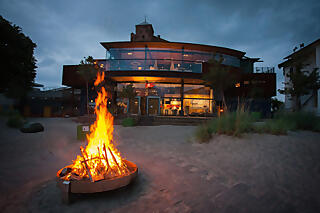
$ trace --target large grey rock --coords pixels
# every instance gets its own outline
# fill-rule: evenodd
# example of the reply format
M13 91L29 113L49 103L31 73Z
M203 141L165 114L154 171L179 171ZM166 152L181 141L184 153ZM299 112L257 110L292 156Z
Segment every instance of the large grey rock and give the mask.
M21 132L26 133L33 133L40 132L44 131L44 128L42 124L40 123L28 123L24 125L20 130Z

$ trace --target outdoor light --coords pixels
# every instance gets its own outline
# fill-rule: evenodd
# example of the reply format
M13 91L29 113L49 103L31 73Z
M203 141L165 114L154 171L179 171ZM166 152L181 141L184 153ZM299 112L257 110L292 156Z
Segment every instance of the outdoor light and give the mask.
M128 55L132 55L132 53L130 52L128 52Z
M240 83L236 83L235 86L236 87L238 87L236 88L240 87Z

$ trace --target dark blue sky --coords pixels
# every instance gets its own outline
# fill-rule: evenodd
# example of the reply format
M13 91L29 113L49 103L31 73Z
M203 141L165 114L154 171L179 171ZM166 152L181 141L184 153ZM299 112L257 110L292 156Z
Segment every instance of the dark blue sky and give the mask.
M148 22L152 23L156 34L160 34L162 38L171 41L196 43L227 47L246 52L248 57L261 57L264 62L255 64L258 66L275 66L284 60L282 59L291 53L293 48L303 42L307 45L320 37L320 0L289 0L283 1L279 0L261 1L251 0L247 1L231 0L218 1L170 0L153 1L147 0L140 1L124 0L113 1L101 0L96 1L56 0L52 1L42 0L0 0L0 14L6 19L22 28L24 33L30 37L37 45L35 52L38 67L36 81L49 87L54 86L61 86L62 74L62 65L67 64L77 64L85 56L91 55L95 58L105 58L105 50L98 42L105 41L116 41L129 40L131 32L135 31L135 25L143 21L145 14ZM282 85L281 71L277 67L278 75L278 86Z

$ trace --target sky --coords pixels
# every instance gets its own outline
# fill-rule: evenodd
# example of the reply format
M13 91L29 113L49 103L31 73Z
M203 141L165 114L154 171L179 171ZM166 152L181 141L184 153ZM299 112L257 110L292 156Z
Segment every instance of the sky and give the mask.
M105 58L105 50L99 42L130 41L130 33L135 31L135 25L143 22L146 15L148 23L152 24L156 34L169 41L195 43L226 47L246 52L246 57L260 57L264 62L256 63L256 66L262 66L275 67L277 72L277 87L281 89L283 80L282 71L278 69L277 65L282 62L284 57L292 53L294 47L302 43L306 45L320 38L320 0L267 0L263 1L251 0L246 1L236 0L163 0L159 1L153 0L93 0L89 1L81 0L0 0L0 15L9 21L21 27L24 33L36 43L35 56L37 60L37 71L36 82L42 84L46 87L57 87L62 86L62 73L63 65L78 64L83 57L91 55L95 58Z

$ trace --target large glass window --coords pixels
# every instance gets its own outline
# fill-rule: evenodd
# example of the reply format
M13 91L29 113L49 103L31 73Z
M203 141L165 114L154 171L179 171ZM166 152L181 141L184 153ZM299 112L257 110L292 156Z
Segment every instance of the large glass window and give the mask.
M181 84L170 84L147 82L145 83L133 83L134 90L139 98L135 98L129 105L129 110L127 109L125 104L129 100L123 101L120 103L123 108L123 110L127 110L131 113L136 113L141 111L142 115L146 111L147 107L147 103L146 99L149 97L158 98L157 100L160 100L160 115L181 115L182 110L181 97ZM192 85L184 84L184 90L183 107L184 115L193 116L204 116L212 113L214 102L212 90L210 88L203 85ZM124 86L125 87L130 83L118 83L117 90L120 94Z
M179 49L181 50L163 48L114 48L107 51L107 59L106 70L138 70L171 71L193 72L198 73L202 73L202 62L206 62L213 57L212 53L200 51ZM217 54L216 58L224 57L223 64L238 67L240 66L240 62L239 58L233 56L222 54Z

